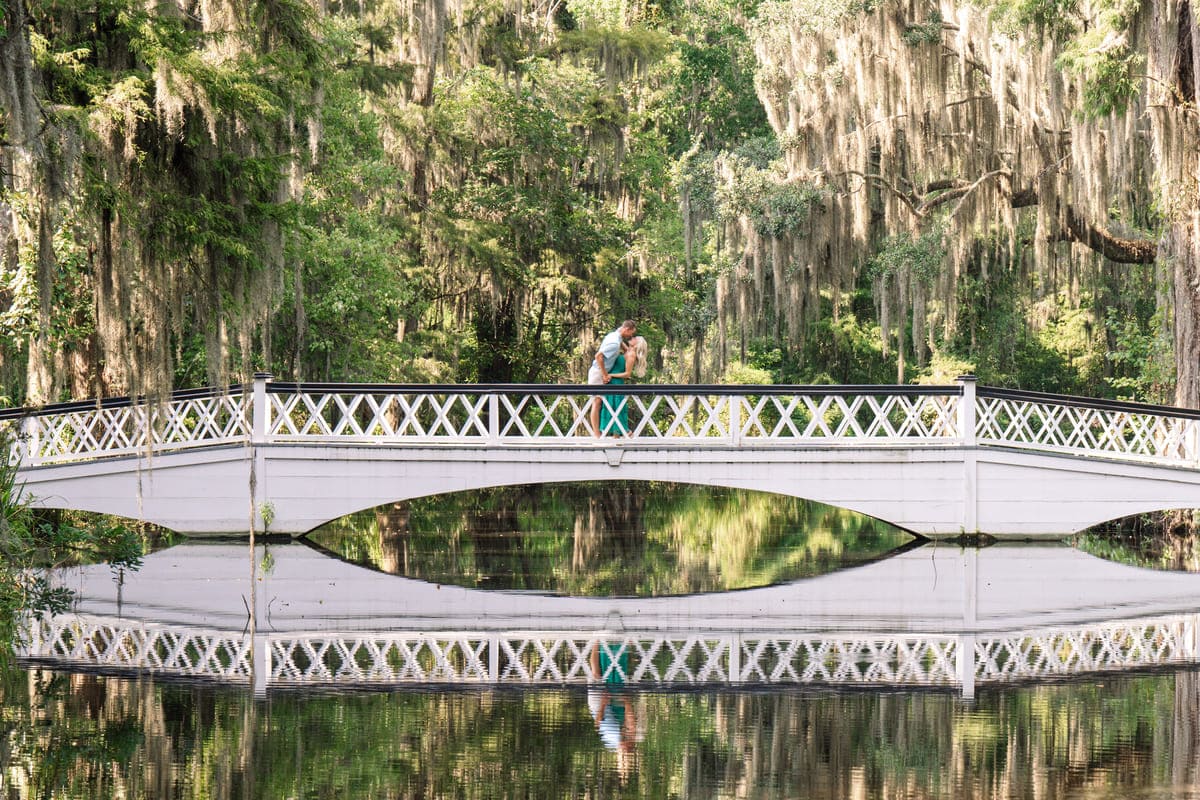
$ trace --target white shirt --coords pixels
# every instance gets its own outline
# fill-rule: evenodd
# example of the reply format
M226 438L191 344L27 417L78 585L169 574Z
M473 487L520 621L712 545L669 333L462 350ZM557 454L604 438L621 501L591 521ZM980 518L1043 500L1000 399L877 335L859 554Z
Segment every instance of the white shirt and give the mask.
M598 351L604 358L604 366L606 372L611 370L620 351L622 340L620 328L611 332L605 336L600 345Z

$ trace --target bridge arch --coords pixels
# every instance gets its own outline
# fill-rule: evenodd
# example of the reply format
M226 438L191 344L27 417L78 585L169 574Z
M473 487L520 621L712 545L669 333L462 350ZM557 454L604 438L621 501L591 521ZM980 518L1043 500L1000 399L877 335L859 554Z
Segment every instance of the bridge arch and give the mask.
M609 484L622 483L668 483L678 485L747 491L786 498L809 501L856 514L893 527L918 538L925 538L888 520L849 506L831 502L796 491L782 491L765 488L751 480L739 480L727 477L721 477L710 481L693 478L688 480L666 479L659 477L641 477L609 470L587 480L553 478L544 480L517 480L501 476L474 481L469 485L458 486L448 490L427 491L419 494L407 493L403 496L393 497L389 496L377 502L371 502L320 522L306 533L341 518L390 504L477 491L535 485L540 486L564 486L585 483Z

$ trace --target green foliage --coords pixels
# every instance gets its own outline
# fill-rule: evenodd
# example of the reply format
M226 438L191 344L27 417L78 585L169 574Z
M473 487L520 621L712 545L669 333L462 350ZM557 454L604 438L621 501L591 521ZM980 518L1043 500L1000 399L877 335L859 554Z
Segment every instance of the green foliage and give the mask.
M1030 310L1023 306L1013 272L994 268L987 283L973 276L961 282L960 306L967 318L959 321L959 337L943 345L947 355L954 355L974 364L980 382L991 385L1061 393L1086 393L1081 376L1071 367L1072 353L1084 355L1067 347L1054 347L1055 325L1051 323L1044 329L1050 332L1044 337L1030 325Z
M710 0L696 8L693 13L680 15L676 55L664 70L664 96L659 114L671 145L671 153L677 157L691 148L697 139L710 150L739 145L748 140L771 136L771 130L755 87L755 62L747 31L736 4Z
M911 276L929 285L940 273L947 254L945 241L946 229L944 224L938 222L916 236L906 232L886 237L877 254L869 261L868 272L872 277L890 277L902 274Z
M1106 379L1119 398L1169 404L1173 401L1174 379L1173 348L1162 314L1155 313L1149 320L1143 320L1133 313L1121 313L1118 309L1109 308L1105 316L1105 323L1112 345L1107 355L1115 373Z
M143 550L141 538L132 530L117 522L105 521L95 527L83 528L65 521L61 512L39 512L34 510L17 474L17 468L5 457L0 459L0 667L5 667L13 645L21 634L21 618L26 614L37 616L58 614L67 610L73 596L70 589L50 583L44 568L97 559L107 560L117 575L140 567ZM7 454L13 445L12 436L0 428L0 453Z
M880 384L894 382L895 366L883 353L878 325L870 319L870 299L865 290L854 294L845 307L834 316L829 298L822 298L822 313L816 321L807 324L800 344L785 349L774 341L752 341L748 344L746 363L749 367L768 372L775 384Z
M1083 113L1092 116L1103 116L1123 110L1131 99L1138 94L1142 83L1137 74L1145 64L1145 56L1134 51L1124 42L1124 36L1108 31L1109 39L1100 39L1101 31L1090 31L1076 39L1059 59L1060 66L1084 78Z
M733 361L727 365L720 382L725 384L738 385L764 385L773 383L773 376L770 370L744 363L740 361Z
M822 191L812 184L801 183L771 185L764 193L751 218L756 231L761 235L779 238L800 232L807 223L814 209L821 209Z
M927 44L935 44L940 42L942 37L942 30L944 21L940 12L935 9L928 16L925 23L914 23L909 25L902 34L904 41L909 45L915 47Z
M977 366L972 362L948 353L938 351L933 354L928 365L920 373L916 382L920 384L933 385L947 385L953 383L959 376L977 373Z
M324 133L315 166L307 178L286 256L293 269L284 275L284 295L294 299L276 312L277 327L281 332L279 373L330 380L408 380L416 376L399 370L404 349L395 339L396 319L416 316L424 306L416 287L406 279L414 268L403 248L412 226L402 214L401 173L390 165L380 141L381 127L375 115L363 111L357 75L347 71L326 82L321 122ZM296 326L298 296L303 329Z
M760 4L753 24L762 37L787 37L790 30L819 31L835 28L848 19L869 14L879 6L878 0L772 0Z
M334 3L321 15L305 0L256 0L230 18L227 30L205 33L200 20L125 0L29 4L28 28L47 133L38 141L64 165L80 149L78 183L54 210L50 338L84 377L65 392L95 385L106 366L97 357L96 289L105 234L129 240L117 249L121 289L129 297L161 297L175 316L163 322L179 385L207 382L217 333L249 350L232 361L307 380L556 380L578 372L581 340L626 315L644 320L654 349L712 348L716 281L734 265L722 222L748 219L759 237L800 237L826 203L827 184L787 179L782 156L806 142L774 133L758 94L796 90L795 77L760 72L750 34L784 53L796 31L830 30L878 9L875 0L662 0L639 6L612 0L578 0L560 5L545 25L528 25L493 3L446 22L431 97L416 101L419 66L398 51L413 22L386 3ZM1085 286L1086 308L1058 299L1035 305L1044 288L1018 284L1006 254L981 254L959 298L960 325L934 330L934 360L921 379L939 372L938 360L974 364L992 383L1164 397L1169 381L1160 370L1166 339L1149 337L1150 313L1125 301L1133 290ZM1117 111L1136 88L1135 0L1104 0L1084 10L1076 0L987 0L984 7L1012 34L1033 29L1063 51L1058 66L1082 77L1086 113ZM836 312L826 297L815 322L789 342L750 342L743 359L786 381L887 381L895 378L877 342L876 312L860 290ZM40 330L36 235L0 273L0 391L21 398L28 339ZM941 226L888 236L859 277L903 276L930 283L945 259ZM940 10L914 15L903 37L913 47L937 44L944 33ZM2 199L24 231L38 230L40 197L12 189ZM1154 228L1156 215L1148 208L1122 227ZM947 310L933 302L929 327L946 324ZM230 321L253 317L251 342ZM1122 321L1100 323L1098 309L1112 306ZM827 70L837 60L817 52L813 68ZM163 281L186 284L188 291L172 296Z
M614 82L643 72L667 53L670 39L665 32L645 25L637 25L629 28L614 26L591 26L564 32L559 37L559 47L563 53L583 56L593 61L599 70Z
M1133 49L1128 42L1135 36L1132 25L1142 5L1134 0L1103 0L1094 7L1082 8L1077 0L992 0L990 5L993 18L1013 35L1030 28L1039 36L1047 38L1064 47L1058 61L1059 67L1080 76L1084 85L1081 113L1092 116L1102 116L1121 111L1140 89L1140 82L1136 75L1144 64L1144 56Z
M1001 30L1007 30L1012 34L1031 26L1040 34L1057 41L1065 41L1078 30L1079 22L1078 15L1079 9L1078 0L996 0L990 4L993 18Z
M714 189L711 203L719 220L748 216L759 236L778 237L801 234L814 211L822 208L823 190L814 184L802 181L788 182L783 180L778 142L772 137L749 140L724 156L724 166L731 178Z

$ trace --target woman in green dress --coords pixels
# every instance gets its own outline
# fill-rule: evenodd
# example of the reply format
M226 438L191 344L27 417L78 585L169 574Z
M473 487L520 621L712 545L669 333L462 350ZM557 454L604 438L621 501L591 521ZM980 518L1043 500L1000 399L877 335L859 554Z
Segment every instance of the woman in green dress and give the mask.
M630 376L644 377L646 371L647 342L643 337L638 336L631 339L618 355L609 374L609 385L623 385ZM628 396L616 394L605 395L601 405L600 422L600 434L616 437L631 435L628 411L629 407Z

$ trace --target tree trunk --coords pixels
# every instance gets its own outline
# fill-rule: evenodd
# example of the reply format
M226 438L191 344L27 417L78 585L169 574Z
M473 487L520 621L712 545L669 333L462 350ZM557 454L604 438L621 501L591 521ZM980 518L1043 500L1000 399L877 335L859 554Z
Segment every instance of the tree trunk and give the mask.
M1176 375L1176 404L1187 407L1200 407L1200 156L1200 127L1197 123L1196 107L1200 97L1195 76L1200 69L1200 51L1197 47L1196 25L1190 0L1159 0L1151 9L1147 71L1151 78L1150 116L1162 205L1167 222L1158 252L1174 266L1174 328Z

